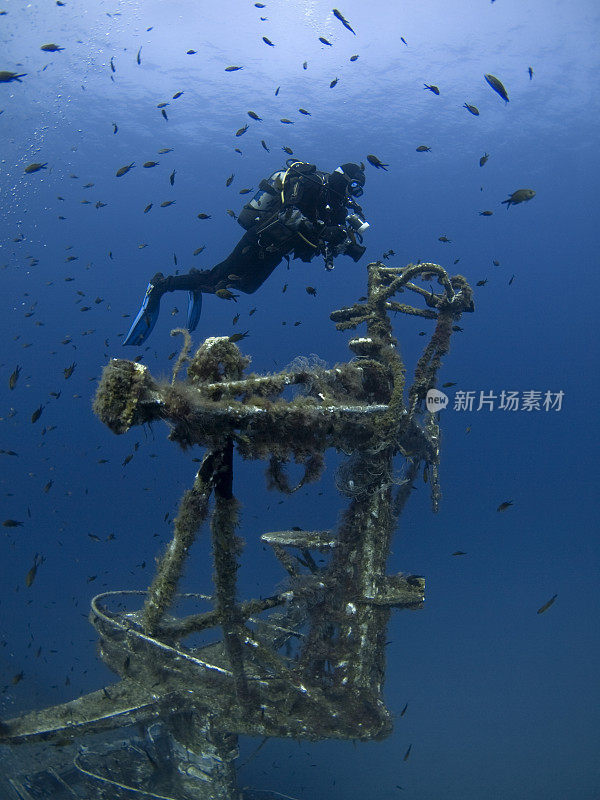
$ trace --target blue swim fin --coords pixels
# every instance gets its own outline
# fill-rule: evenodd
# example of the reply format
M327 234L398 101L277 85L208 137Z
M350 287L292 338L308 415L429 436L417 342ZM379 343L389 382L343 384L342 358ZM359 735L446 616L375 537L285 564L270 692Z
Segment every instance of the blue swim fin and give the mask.
M190 332L194 331L196 328L200 318L202 309L202 294L200 290L192 290L188 292L187 328Z
M154 283L150 282L147 287L141 307L127 335L123 341L123 345L141 346L147 340L155 325L159 315L161 294L154 291L157 280L153 279Z

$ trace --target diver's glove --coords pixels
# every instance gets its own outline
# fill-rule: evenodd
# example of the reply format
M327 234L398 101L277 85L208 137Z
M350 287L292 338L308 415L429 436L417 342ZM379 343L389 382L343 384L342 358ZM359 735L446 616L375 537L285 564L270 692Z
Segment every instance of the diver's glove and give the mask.
M160 305L160 299L162 295L166 290L167 281L164 279L164 275L159 271L151 280L146 289L142 304L134 321L127 335L123 341L123 345L141 346L150 335L155 325L159 315Z
M310 233L314 230L314 227L310 220L303 215L299 209L295 208L289 208L284 211L280 212L279 220L288 230L305 234Z
M326 226L321 229L320 236L323 240L334 246L341 244L345 239L347 234L346 229L339 225L334 226Z

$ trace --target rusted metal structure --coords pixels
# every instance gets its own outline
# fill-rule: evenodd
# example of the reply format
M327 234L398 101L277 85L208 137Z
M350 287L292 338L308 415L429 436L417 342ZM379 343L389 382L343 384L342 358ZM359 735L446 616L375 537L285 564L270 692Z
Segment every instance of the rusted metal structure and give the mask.
M155 381L145 366L116 358L105 368L94 403L95 414L114 432L121 435L135 426L163 420L170 426L169 438L184 448L199 446L207 449L192 486L182 497L172 536L147 592L109 592L93 598L90 620L99 634L102 660L121 677L118 683L72 701L2 723L0 741L12 745L57 740L72 761L71 768L39 770L37 794L33 779L10 778L15 798L57 797L164 798L171 800L233 800L252 796L237 789L235 770L237 736L378 739L391 733L391 718L383 700L386 629L392 608L420 608L424 600L424 579L418 576L385 574L391 539L416 477L426 467L435 511L439 502L440 441L438 415L425 409L426 393L435 386L442 357L448 352L452 329L465 311L473 311L472 291L462 276L449 277L439 264L418 264L399 269L373 263L368 266L368 294L364 301L330 314L339 331L366 323L366 332L348 342L354 358L329 369L297 361L290 369L271 375L244 374L249 361L227 337L208 338L191 357L189 333L170 382ZM349 501L336 530L287 530L262 533L288 576L286 588L266 599L239 600L235 586L240 554L238 506L234 493L234 457L268 460L268 483L288 494L319 478L326 449L335 448L349 457L339 470L335 485ZM212 595L178 594L178 582L194 539L207 519L211 529L215 586ZM433 320L436 327L417 364L412 382L406 386L406 371L393 334L390 314L400 312ZM291 488L284 467L291 459L304 464L304 478ZM397 295L410 292L420 295L424 308L399 302ZM198 637L216 628L219 641L198 645ZM127 746L114 747L114 732L130 734ZM43 794L42 778L57 782L53 794ZM281 397L289 385L300 389L292 400ZM439 289L425 289L416 280L437 281ZM187 360L186 380L176 379Z

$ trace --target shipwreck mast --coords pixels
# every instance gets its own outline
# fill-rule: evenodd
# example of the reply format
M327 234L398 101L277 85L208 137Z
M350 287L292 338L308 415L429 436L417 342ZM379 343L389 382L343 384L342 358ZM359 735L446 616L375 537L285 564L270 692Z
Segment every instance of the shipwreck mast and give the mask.
M339 331L366 323L366 334L348 342L354 358L330 369L303 366L268 375L245 374L249 361L227 337L208 338L190 358L189 333L170 383L156 381L144 365L114 358L105 368L93 403L96 415L119 435L135 426L162 420L170 426L169 438L185 449L196 445L207 449L192 486L182 496L171 539L147 592L110 592L94 597L90 618L99 635L101 656L121 681L73 701L6 721L0 726L0 743L62 742L63 762L27 776L14 774L7 785L15 798L61 797L162 798L169 800L234 800L250 796L236 788L235 762L238 734L267 737L380 739L392 731L391 717L383 701L386 629L392 608L420 608L424 600L424 580L418 576L385 574L392 536L416 476L425 465L429 471L433 510L438 508L440 447L438 419L423 406L427 392L435 387L441 360L449 350L452 327L465 311L473 311L472 291L462 276L449 277L441 266L429 263L391 269L378 262L368 266L368 294L366 301L330 314ZM287 494L320 477L326 449L334 448L349 456L338 472L336 487L349 499L337 530L265 531L262 535L288 575L289 587L267 598L240 601L235 585L241 546L237 533L239 509L234 493L234 451L246 459L268 460L269 483ZM392 333L390 311L434 320L435 328L407 389L405 368ZM190 549L207 519L211 529L215 583L213 594L178 594L176 590ZM284 465L292 459L304 465L304 476L296 487L289 486ZM192 646L185 639L218 627L221 631L218 643ZM109 733L134 727L129 746L116 749ZM398 302L396 295L409 291L423 298L425 309ZM284 390L294 384L303 390L292 400L281 399ZM414 280L437 280L439 291L426 290ZM394 458L405 458L403 476L394 473ZM175 606L184 602L193 612L177 616ZM313 553L328 555L324 566L317 566ZM176 380L182 365L187 359L187 379ZM84 735L91 745L75 748ZM43 794L44 779L54 793Z

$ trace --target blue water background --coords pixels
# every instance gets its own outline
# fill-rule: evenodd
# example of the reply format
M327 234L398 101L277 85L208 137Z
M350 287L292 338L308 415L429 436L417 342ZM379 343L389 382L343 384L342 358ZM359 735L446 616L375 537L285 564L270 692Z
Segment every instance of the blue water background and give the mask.
M369 744L269 742L240 774L240 784L278 790L294 797L543 800L597 800L600 796L598 642L598 252L598 7L590 0L445 0L345 2L341 9L358 35L345 30L323 1L270 2L146 2L6 3L0 21L1 69L27 73L22 83L0 84L0 281L0 447L19 456L1 455L1 518L23 521L23 527L2 529L0 551L0 717L66 700L114 680L95 653L96 636L86 619L90 598L100 590L147 587L155 558L171 535L165 513L174 515L180 495L191 484L200 452L181 453L161 426L116 438L92 415L91 402L102 367L112 357L142 357L154 375L168 376L181 341L168 332L185 321L185 295L164 296L160 321L144 349L120 346L151 274L160 270L208 267L229 253L243 231L225 210L239 211L245 200L238 189L253 186L285 162L284 145L323 170L376 153L389 171L366 167L367 253L358 265L343 256L329 274L319 261L283 263L257 293L230 303L208 295L195 339L250 330L241 347L258 373L282 368L298 356L314 355L330 364L348 359L348 333L336 332L328 314L365 294L366 265L392 247L391 267L429 260L487 285L476 289L476 314L463 316L440 377L465 391L564 391L561 411L443 411L441 511L432 515L427 486L420 482L400 522L388 569L425 575L428 595L424 610L392 613L385 701L395 716L395 733L384 742ZM236 464L236 492L243 506L241 533L247 541L240 577L240 597L269 594L283 581L282 569L257 540L264 529L332 527L345 503L332 481L339 456L331 453L323 482L287 499L266 491L262 464ZM414 366L432 323L398 315L394 329L409 370ZM185 589L210 592L212 569L206 531L185 570ZM535 188L535 199L507 210L501 202L518 188ZM510 94L506 105L483 80L484 72L499 76ZM45 558L30 589L24 580L37 552ZM48 162L47 170L24 175L30 162ZM13 392L7 382L17 364L23 371ZM55 55L38 49L50 41L66 48ZM556 592L557 602L541 616L535 611ZM116 170L133 161L136 167L119 179ZM440 86L439 97L423 89L424 82ZM466 101L480 108L479 118L462 107ZM42 403L44 413L34 425L30 415ZM495 510L506 499L515 504L503 514ZM75 361L75 372L67 381L62 371ZM166 101L167 121L156 107ZM257 743L242 741L244 755Z

